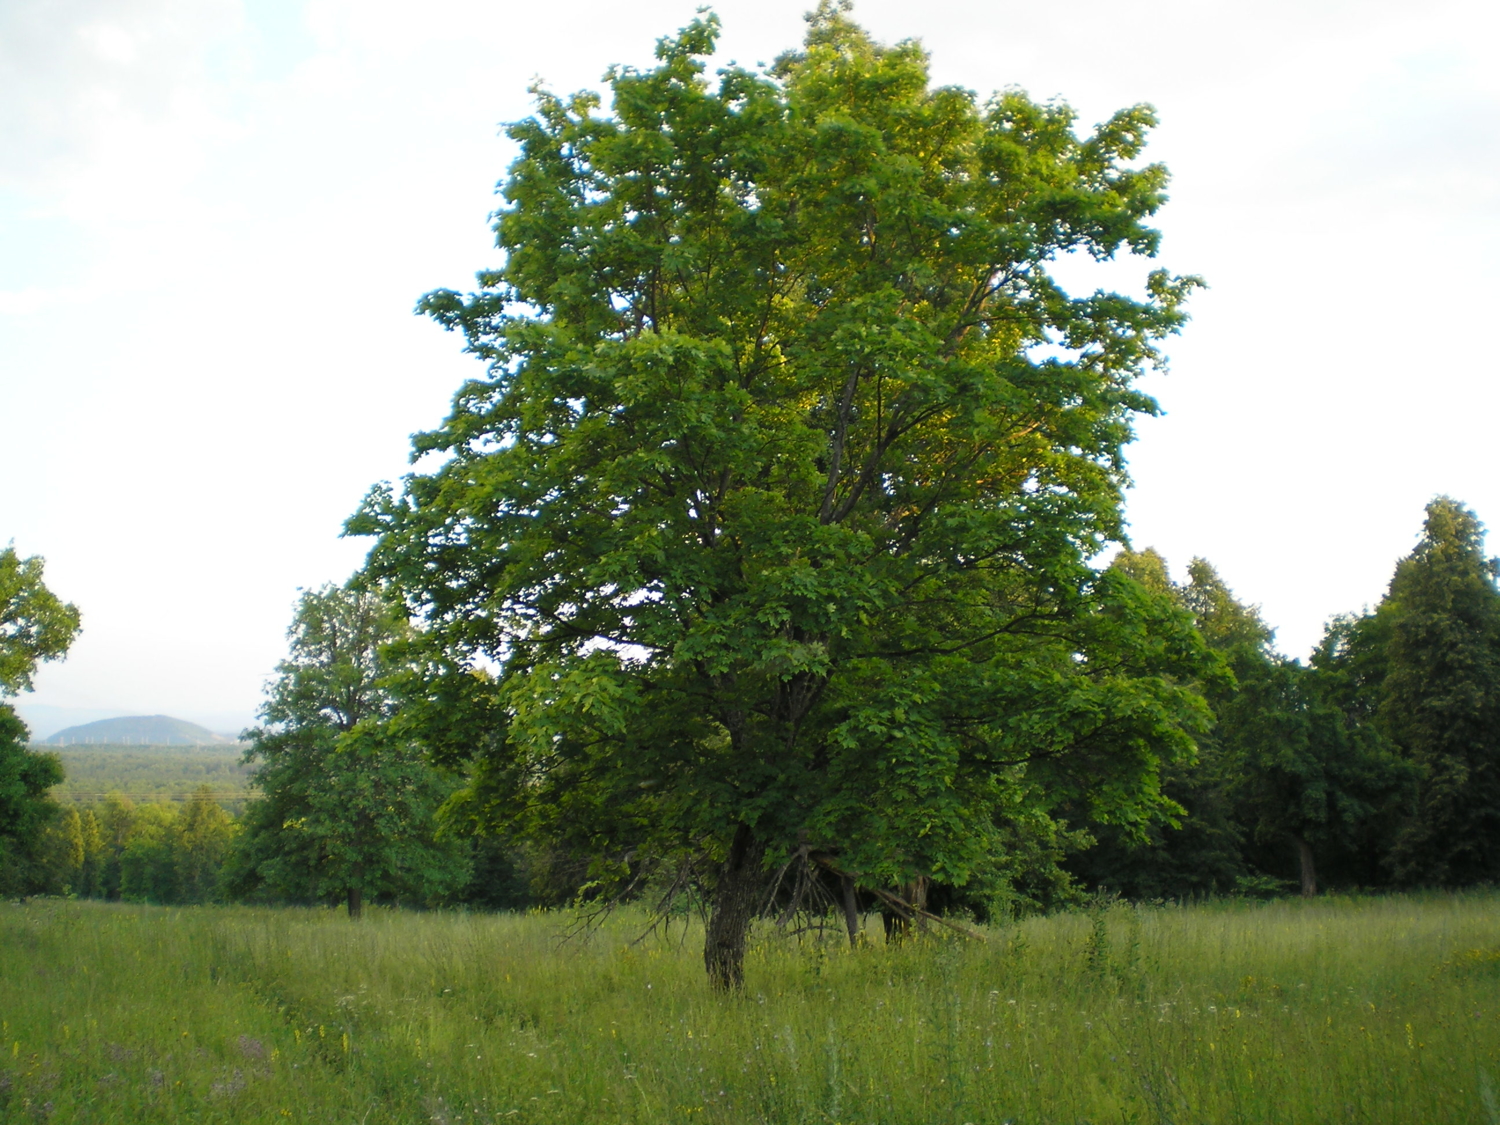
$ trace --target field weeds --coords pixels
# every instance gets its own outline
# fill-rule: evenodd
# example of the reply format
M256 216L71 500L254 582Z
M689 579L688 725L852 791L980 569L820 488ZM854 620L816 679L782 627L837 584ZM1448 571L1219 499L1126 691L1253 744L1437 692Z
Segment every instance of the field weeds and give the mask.
M1139 908L1119 904L987 930L988 943L931 937L888 948L758 931L743 997L721 998L707 991L694 926L632 946L642 919L618 914L588 943L559 943L566 917L370 911L357 926L332 911L225 907L157 908L60 901L0 905L0 1120L69 1122L638 1123L981 1125L1061 1123L1340 1122L1500 1122L1500 895L1482 894Z

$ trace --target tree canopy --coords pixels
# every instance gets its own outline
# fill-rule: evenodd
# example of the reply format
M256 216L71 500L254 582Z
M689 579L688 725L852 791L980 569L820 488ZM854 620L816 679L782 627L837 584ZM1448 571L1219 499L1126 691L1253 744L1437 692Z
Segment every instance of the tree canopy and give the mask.
M1389 865L1396 882L1408 884L1461 884L1500 877L1500 642L1500 591L1495 587L1500 564L1484 554L1484 528L1472 511L1451 497L1438 496L1427 507L1423 533L1415 550L1397 564L1387 595L1372 613L1340 623L1317 661L1337 683L1344 708L1390 742L1415 771L1415 782L1391 847Z
M29 732L12 707L0 701L0 893L30 892L37 884L38 849L44 827L56 817L58 811L47 791L63 779L62 767L56 756L28 750ZM57 598L43 583L43 559L34 556L23 560L11 546L0 551L0 700L31 688L37 663L62 658L79 631L79 610Z
M31 690L32 678L38 663L62 658L80 630L80 617L76 607L62 601L47 588L43 580L44 561L39 557L21 558L11 545L0 551L0 697Z
M866 886L965 885L989 870L1013 827L1071 805L1097 821L1139 827L1171 811L1157 784L1160 762L1189 755L1206 710L1190 683L1211 663L1187 617L1167 599L1089 561L1122 533L1123 454L1135 416L1157 408L1133 383L1184 320L1182 304L1196 280L1143 269L1137 292L1068 293L1052 274L1055 261L1154 256L1160 235L1145 222L1165 201L1166 169L1137 162L1155 115L1136 105L1080 136L1072 109L1008 90L981 104L970 91L929 85L927 56L915 41L883 47L827 2L811 18L805 45L764 70L703 71L720 26L711 14L659 43L653 68L610 70L611 112L593 92L564 97L537 90L537 115L508 128L518 147L495 228L504 259L471 295L436 291L420 307L464 338L489 371L463 386L444 425L415 439L415 455L442 454L441 467L373 491L348 528L375 537L367 578L396 588L422 618L430 669L423 690L472 716L461 728L434 716L433 746L476 759L468 807L490 828L558 838L596 859L599 874L634 870L645 856L689 857L713 896L705 962L716 985L737 985L748 920L770 892L769 871L793 861L821 863Z
M1174 583L1157 551L1121 551L1112 564L1151 589L1168 594L1188 613L1207 644L1222 658L1224 673L1201 684L1214 716L1214 729L1199 736L1197 758L1165 769L1163 789L1182 809L1173 822L1154 827L1145 839L1128 839L1114 829L1095 830L1099 845L1074 858L1070 865L1090 883L1141 898L1268 890L1284 885L1284 873L1296 873L1304 894L1317 893L1319 867L1329 860L1343 882L1380 883L1379 864L1390 844L1379 839L1379 822L1391 820L1393 805L1411 773L1368 719L1372 711L1349 706L1348 672L1329 668L1328 653L1351 626L1337 618L1311 668L1278 652L1257 607L1242 604L1208 561L1197 557L1188 564L1186 582Z
M253 898L258 892L304 900L343 899L352 918L359 916L366 897L403 895L423 902L443 896L467 875L460 846L436 839L435 813L455 784L424 760L421 748L390 733L391 696L381 680L392 671L384 650L409 635L405 615L376 593L330 586L302 594L289 634L290 654L279 666L261 713L266 725L250 731L246 759L256 764L251 782L262 794L245 809L243 837L233 858L232 892Z

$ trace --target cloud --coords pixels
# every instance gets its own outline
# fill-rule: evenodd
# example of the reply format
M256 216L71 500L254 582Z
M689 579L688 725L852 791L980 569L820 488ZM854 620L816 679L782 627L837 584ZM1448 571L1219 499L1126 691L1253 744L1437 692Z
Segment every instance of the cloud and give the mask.
M54 191L67 186L68 178L110 154L116 162L122 153L142 144L158 158L172 144L152 141L200 129L213 114L205 112L213 94L206 53L233 34L241 24L240 6L231 0L13 0L0 7L0 184L21 190Z

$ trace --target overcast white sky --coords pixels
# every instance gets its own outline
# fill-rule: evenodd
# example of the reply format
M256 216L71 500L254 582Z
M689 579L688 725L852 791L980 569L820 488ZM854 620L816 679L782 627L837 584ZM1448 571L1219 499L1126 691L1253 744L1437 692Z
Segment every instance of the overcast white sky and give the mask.
M249 722L283 645L296 588L345 578L366 547L337 533L370 484L403 473L410 432L437 424L460 380L477 370L454 338L410 314L422 291L465 285L496 257L485 220L511 153L496 124L526 115L534 75L561 91L597 85L609 63L647 64L654 39L691 19L693 0L397 3L374 0L0 0L0 541L46 558L49 584L84 610L85 632L65 664L48 666L22 707L39 733L109 714L165 713L233 731ZM1151 382L1168 413L1141 426L1129 509L1137 546L1156 545L1179 570L1193 554L1210 557L1241 597L1260 604L1286 652L1305 654L1329 616L1379 599L1395 559L1413 546L1426 500L1446 491L1500 522L1493 310L1500 292L1500 7L1480 1L1306 0L1016 3L863 0L855 13L880 39L920 38L933 54L935 79L987 92L1009 84L1072 102L1089 124L1134 101L1155 103L1163 121L1149 154L1174 170L1173 201L1161 217L1167 267L1208 277L1166 379ZM724 58L755 64L800 41L807 0L721 2Z

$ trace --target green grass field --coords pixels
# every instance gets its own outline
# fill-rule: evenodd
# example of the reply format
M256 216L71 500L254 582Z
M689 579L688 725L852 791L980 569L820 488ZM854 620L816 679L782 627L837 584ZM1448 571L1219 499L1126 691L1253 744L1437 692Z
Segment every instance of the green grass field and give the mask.
M708 993L693 929L631 947L640 918L618 915L589 944L558 944L567 917L370 912L359 925L326 911L231 908L152 908L58 901L0 905L0 1120L71 1122L589 1122L852 1123L1377 1122L1500 1122L1500 895L1473 895L1105 910L1036 919L988 931L989 942L933 939L855 949L758 930L743 997Z

